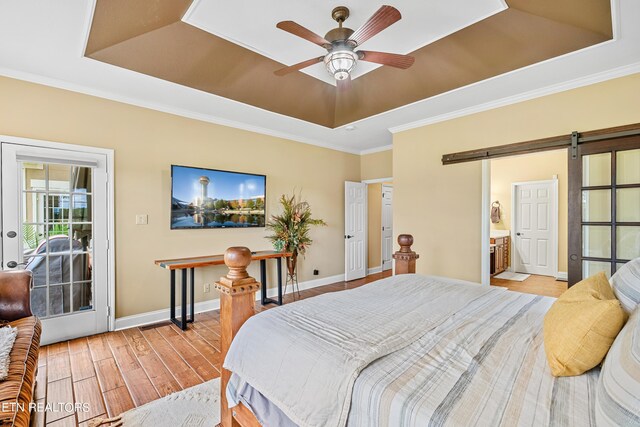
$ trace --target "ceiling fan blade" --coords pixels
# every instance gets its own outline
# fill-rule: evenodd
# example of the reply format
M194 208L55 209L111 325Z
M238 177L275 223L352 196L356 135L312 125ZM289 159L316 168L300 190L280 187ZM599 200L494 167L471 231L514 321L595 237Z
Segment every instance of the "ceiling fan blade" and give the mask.
M276 27L297 36L309 41L320 46L324 48L330 47L331 43L320 36L293 21L282 21L277 24Z
M371 51L357 51L360 60L370 62L376 63L402 69L406 69L412 66L415 60L413 56L381 52Z
M323 61L324 57L321 56L316 58L310 59L293 65L276 70L274 74L278 76L283 76L292 72L300 70L307 67Z
M380 32L401 19L401 14L397 9L391 6L384 5L364 24L351 35L350 40L354 41L358 45L360 45Z
M339 92L344 92L350 89L351 85L351 78L350 76L345 79L341 80L336 80L337 88Z

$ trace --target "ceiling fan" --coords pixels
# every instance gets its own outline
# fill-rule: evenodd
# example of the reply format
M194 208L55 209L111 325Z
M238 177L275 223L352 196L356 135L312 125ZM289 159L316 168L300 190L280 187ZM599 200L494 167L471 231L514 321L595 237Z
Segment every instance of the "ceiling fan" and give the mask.
M283 21L278 23L276 27L325 48L328 52L326 55L307 60L278 70L274 72L278 77L302 69L320 62L324 62L328 72L335 78L339 89L344 90L350 85L351 78L350 74L359 60L381 64L403 69L409 68L414 62L413 56L362 50L355 51L361 44L401 19L401 13L393 6L384 5L356 31L342 26L344 22L349 16L349 9L343 6L335 7L331 13L332 19L338 22L338 27L331 30L323 37L292 21Z

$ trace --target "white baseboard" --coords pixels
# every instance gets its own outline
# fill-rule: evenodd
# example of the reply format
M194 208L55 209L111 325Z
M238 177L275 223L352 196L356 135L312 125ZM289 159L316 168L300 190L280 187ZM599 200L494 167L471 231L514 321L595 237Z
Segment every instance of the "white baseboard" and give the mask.
M368 275L380 273L382 272L382 266L378 266L376 267L368 268L367 273Z
M122 317L115 319L115 330L119 330L142 326L169 320L170 314L169 308L159 310ZM345 279L343 274L301 282L298 284L301 291L342 281ZM216 310L220 308L220 299L213 299L196 303L194 309L195 313L200 313L208 311ZM269 288L267 291L267 297L272 298L277 296L277 288ZM181 308L176 306L176 315L179 316ZM290 285L287 290L288 294L293 292ZM256 295L256 300L260 299L259 291Z
M568 273L566 272L560 272L560 271L557 273L556 280L561 281L568 281Z

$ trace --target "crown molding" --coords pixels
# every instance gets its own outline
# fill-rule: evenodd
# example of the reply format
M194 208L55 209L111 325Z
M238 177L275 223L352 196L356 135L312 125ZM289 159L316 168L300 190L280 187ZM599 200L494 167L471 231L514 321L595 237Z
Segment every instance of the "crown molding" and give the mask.
M378 147L362 150L358 153L361 155L365 155L372 154L385 151L392 150L394 145L390 144L389 145L385 145L380 147Z
M318 140L306 138L284 132L275 131L270 129L232 120L225 119L212 115L198 113L166 104L151 102L137 98L124 96L120 94L88 87L61 80L7 68L0 66L0 76L2 76L83 94L113 101L162 112L200 121L251 132L289 140L345 153L360 155L360 150L349 149Z
M640 61L632 64L598 73L588 76L553 85L516 95L474 106L454 111L444 114L412 122L407 124L389 128L389 131L394 134L421 127L490 110L566 91L638 73L640 72Z

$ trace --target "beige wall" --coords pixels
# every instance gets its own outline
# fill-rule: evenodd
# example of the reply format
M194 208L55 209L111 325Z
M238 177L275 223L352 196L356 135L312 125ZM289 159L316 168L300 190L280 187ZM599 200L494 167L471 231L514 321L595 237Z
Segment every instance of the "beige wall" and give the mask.
M622 78L552 95L395 134L393 145L394 199L394 234L411 233L415 236L415 249L420 255L417 265L418 273L435 274L480 281L481 180L481 162L476 162L445 166L441 165L441 156L446 153L567 134L574 130L586 131L640 122L640 73Z
M169 307L169 273L153 265L154 259L221 253L231 245L245 245L256 250L271 248L264 229L170 230L170 164L176 164L248 172L267 175L267 214L277 212L279 195L301 189L313 208L314 216L324 219L330 226L313 230L314 243L300 266L300 280L313 280L312 269L320 269L320 277L342 274L344 270L344 199L342 195L345 180L360 181L360 160L358 156L185 118L62 90L0 77L0 134L115 149L116 316L120 317ZM196 276L196 297L198 301L217 298L216 291L204 295L202 283L214 281L225 272L224 268L200 270ZM149 214L149 225L135 226L135 214ZM255 264L250 272L257 276L258 271Z
M393 176L393 150L386 150L380 152L363 155L361 157L361 179L365 180L385 178L389 178Z
M511 211L512 207L512 183L530 181L551 180L555 174L558 178L558 271L567 273L568 249L568 166L567 149L496 159L491 161L491 202L500 201L502 211L501 220L498 224L491 223L491 229L502 230L510 230L513 215Z

